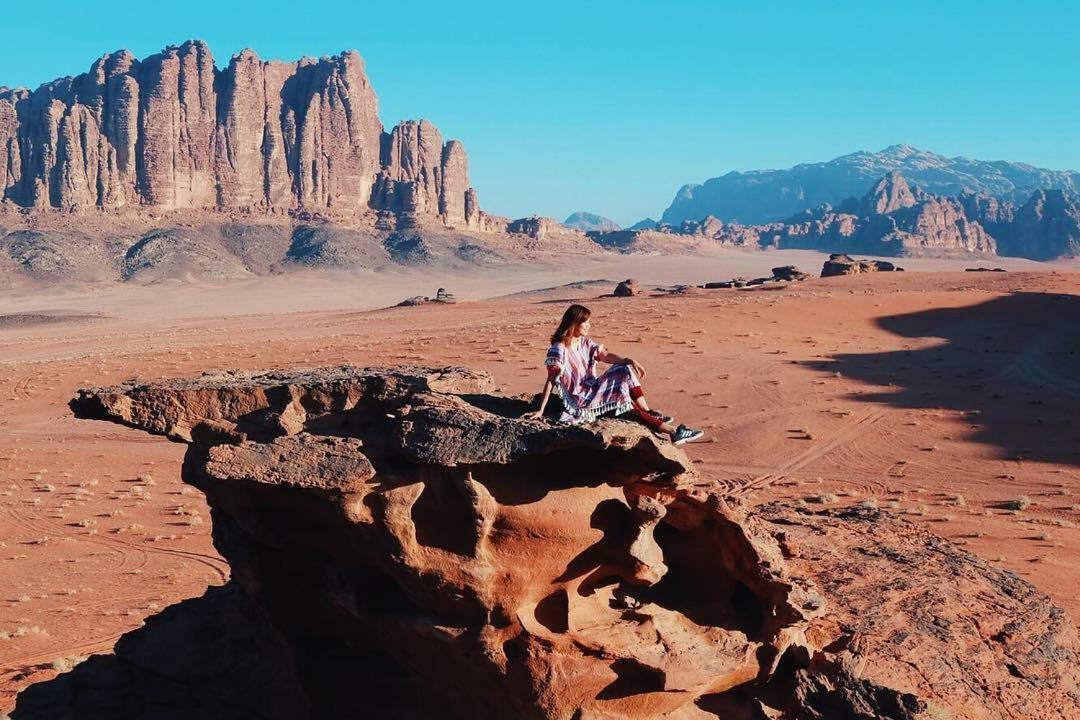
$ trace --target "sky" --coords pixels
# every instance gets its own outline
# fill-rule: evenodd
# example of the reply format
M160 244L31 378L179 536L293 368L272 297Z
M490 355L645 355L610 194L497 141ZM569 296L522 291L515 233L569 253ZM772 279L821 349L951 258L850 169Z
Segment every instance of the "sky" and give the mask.
M193 37L207 41L220 68L245 47L268 59L292 59L359 50L380 100L380 115L387 128L403 119L425 117L468 148L471 179L485 211L515 217L537 214L561 218L576 210L595 212L625 224L662 213L680 186L737 170L783 167L904 143L946 155L1021 161L1053 169L1080 169L1080 3L1049 0L1040 3L907 0L901 3L792 0L785 2L546 0L542 2L340 2L308 1L115 3L104 7L54 0L45 5L3 0L4 40L0 45L0 85L33 87L57 77L85 72L101 54L126 47L140 58Z

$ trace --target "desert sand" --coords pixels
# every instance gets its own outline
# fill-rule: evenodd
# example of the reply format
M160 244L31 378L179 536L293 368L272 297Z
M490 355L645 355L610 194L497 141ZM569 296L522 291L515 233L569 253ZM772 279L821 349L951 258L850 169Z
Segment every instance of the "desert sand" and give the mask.
M568 301L583 301L593 309L593 337L646 366L648 396L654 406L708 432L706 441L688 447L696 465L751 505L783 497L830 505L874 502L1028 579L1076 619L1079 610L1080 434L1075 407L1080 394L1080 278L1075 265L1018 261L900 261L909 271L674 295L651 293L632 298L599 297L627 276L649 287L766 274L771 266L794 264L816 272L824 256L802 251L730 252L695 258L617 256L511 267L448 277L417 270L388 274L310 273L225 284L23 288L0 295L0 595L0 712L9 710L19 689L64 670L88 654L108 652L116 638L162 608L226 580L229 568L212 547L205 502L178 478L183 446L118 426L76 421L66 406L77 387L197 375L212 370L416 363L465 365L489 371L505 393L538 392L548 335ZM455 305L387 308L407 296L432 293L443 285L463 300ZM1009 273L964 273L973 265L1006 267Z

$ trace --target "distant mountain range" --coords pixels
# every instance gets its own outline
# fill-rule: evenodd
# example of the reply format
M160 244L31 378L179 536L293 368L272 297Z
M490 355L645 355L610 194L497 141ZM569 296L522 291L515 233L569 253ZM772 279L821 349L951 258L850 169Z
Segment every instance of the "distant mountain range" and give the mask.
M984 193L962 192L954 196L929 193L895 170L875 180L866 191L833 205L827 202L801 211L779 221L751 224L725 222L711 215L699 220L686 220L677 224L661 223L651 228L644 222L628 230L587 233L595 243L624 252L669 250L674 247L692 248L713 245L750 248L808 249L893 256L973 257L1014 256L1043 260L1080 256L1080 196L1066 189L1036 189L1021 204Z
M963 193L982 194L1022 204L1037 190L1063 190L1072 193L1080 193L1080 172L1041 169L1024 163L976 160L962 157L950 158L900 143L875 153L860 151L825 162L801 164L788 169L735 172L712 178L702 184L682 186L662 217L662 222L674 225L687 221L698 221L710 216L726 222L758 224L786 219L800 212L826 203L836 206L848 198L863 196L867 189L888 173L897 172L926 192L944 196L957 196Z
M611 219L595 214L583 211L577 211L567 217L562 224L565 227L585 232L594 231L616 231L622 229L620 225Z

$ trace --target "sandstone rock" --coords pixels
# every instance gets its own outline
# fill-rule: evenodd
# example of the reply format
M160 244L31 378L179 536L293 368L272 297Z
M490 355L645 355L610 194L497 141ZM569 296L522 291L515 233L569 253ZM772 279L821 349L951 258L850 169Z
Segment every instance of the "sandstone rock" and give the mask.
M425 296L414 296L407 298L398 304L399 307L405 307L422 305L430 303L452 304L456 303L456 299L454 295L448 292L443 288L438 288L436 293L433 297Z
M619 297L628 297L641 294L641 289L636 279L628 279L619 283L613 291L614 296Z
M1080 203L1075 196L1059 190L1041 190L1034 193L1024 205L1017 211L1006 241L1006 252L1039 260L1080 256Z
M467 227L474 229L483 229L481 219L481 213L477 194L475 190L471 187L466 190L465 197L465 218Z
M402 212L437 214L442 184L443 144L441 134L429 121L403 121L394 128L386 139L383 161L384 168L378 179L374 204L379 207Z
M543 240L560 234L564 232L572 232L551 218L536 216L525 217L511 221L506 228L508 233L525 235L535 240Z
M781 266L772 268L773 278L778 280L787 281L799 281L807 279L811 276L803 272L794 266Z
M977 222L993 237L997 240L1000 246L1003 241L1007 241L1017 208L1011 200L1004 199L983 193L963 192L956 198L963 208L966 215L970 220Z
M146 203L166 208L213 206L215 185L214 164L212 159L217 99L214 87L215 73L213 58L203 42L189 42L146 58L139 66L139 115L136 164L136 188Z
M438 203L439 213L449 226L469 226L466 194L471 191L475 203L475 191L469 187L467 155L463 144L456 140L450 140L442 149L442 183Z
M281 709L262 710L259 718L338 717L354 714L358 697L412 698L408 718L680 718L701 717L882 718L1038 716L1063 720L1079 713L1076 629L1032 586L897 518L862 510L813 511L777 504L745 512L694 472L686 454L637 424L608 419L583 427L520 419L525 402L483 394L491 378L459 368L332 369L300 373L222 374L194 380L83 390L71 404L77 415L121 422L189 442L182 477L205 492L213 513L215 544L232 566L231 588L247 603L258 634L261 668L274 668ZM66 694L35 685L21 695L15 716L51 696L53 717L83 716L95 697L93 678L78 671L55 682L85 690ZM218 680L198 673L197 652L189 647L182 666L166 674L173 689L197 682L211 699ZM249 668L241 645L210 644L223 668ZM255 685L233 673L232 707L267 707L242 693ZM122 642L149 642L154 621ZM160 666L169 653L147 654L141 662Z
M867 260L857 260L843 254L832 254L823 266L821 277L828 277L872 272L891 271L902 271L903 269L887 261Z
M997 253L996 243L977 222L969 221L958 201L946 198L926 197L914 206L892 213L892 225L881 237L882 242L898 242L901 250L897 253L911 256L926 255L988 255ZM868 228L875 227L871 223Z
M859 214L863 216L882 215L891 213L904 208L912 207L925 198L925 194L917 188L913 190L899 172L891 172L878 181L865 195L859 205Z
M930 193L951 195L963 191L1009 199L1022 190L1026 196L1033 188L1056 188L1076 193L1080 190L1080 173L1037 168L1025 163L975 160L961 157L951 158L902 144L874 152L859 151L824 162L804 163L788 169L731 172L698 185L686 185L677 192L670 206L663 214L662 221L674 225L688 219L695 220L711 214L725 221L738 221L748 224L763 224L789 217L795 213L827 203L837 206L848 197L864 195L867 188L888 173L895 171Z
M391 147L384 151L376 97L357 52L295 62L264 62L251 49L239 53L219 72L205 42L189 41L138 61L127 51L102 56L87 73L46 84L34 91L0 89L0 199L17 206L66 209L144 205L160 209L257 210L268 212L313 209L349 217L372 208L417 213L455 225L476 225L479 211L475 192L469 189L465 148L455 140L444 145L437 129L426 121L402 123L386 139Z

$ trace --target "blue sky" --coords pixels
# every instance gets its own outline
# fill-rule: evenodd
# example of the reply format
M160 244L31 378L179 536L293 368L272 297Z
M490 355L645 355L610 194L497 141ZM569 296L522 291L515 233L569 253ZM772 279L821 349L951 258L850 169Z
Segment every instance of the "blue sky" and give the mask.
M1080 3L952 2L640 2L635 0L519 3L493 2L283 2L237 3L196 0L99 6L56 0L46 5L6 3L4 42L0 43L0 85L32 87L59 76L84 72L101 53L126 47L140 57L192 37L208 41L220 68L237 51L250 46L267 60L360 50L380 99L384 125L406 118L425 116L468 148L473 182L487 211L514 216L536 213L562 218L578 208L599 213L626 224L663 211L680 185L736 170L786 166L904 142L948 155L1023 161L1056 169L1080 167Z

